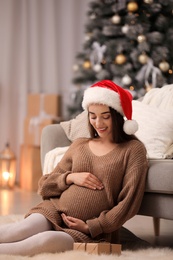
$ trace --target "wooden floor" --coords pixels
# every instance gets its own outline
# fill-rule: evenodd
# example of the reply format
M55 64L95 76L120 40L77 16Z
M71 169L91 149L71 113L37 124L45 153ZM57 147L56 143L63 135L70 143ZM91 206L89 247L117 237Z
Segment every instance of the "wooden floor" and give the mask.
M161 219L160 226L160 237L154 237L153 222L151 217L136 216L130 220L126 222L124 226L132 232L137 236L147 241L153 245L155 245L173 248L173 221ZM0 215L19 214L23 215L28 212L29 209L39 203L41 200L40 196L36 192L32 192L24 191L16 188L13 190L0 190Z

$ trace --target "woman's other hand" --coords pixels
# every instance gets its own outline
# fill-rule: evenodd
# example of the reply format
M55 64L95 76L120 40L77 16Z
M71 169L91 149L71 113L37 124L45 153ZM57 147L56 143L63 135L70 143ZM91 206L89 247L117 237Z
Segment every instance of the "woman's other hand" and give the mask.
M83 221L79 219L73 217L67 216L63 213L62 212L61 216L64 222L68 228L72 229L77 230L86 234L89 234L89 229L87 224Z

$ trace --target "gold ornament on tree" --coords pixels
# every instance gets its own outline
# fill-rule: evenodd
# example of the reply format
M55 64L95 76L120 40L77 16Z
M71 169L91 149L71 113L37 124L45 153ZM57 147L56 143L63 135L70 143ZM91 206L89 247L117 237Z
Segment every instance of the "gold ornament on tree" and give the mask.
M87 61L84 61L83 66L83 68L88 69L92 68L91 67L91 62L89 60L85 60Z
M127 60L125 55L123 54L118 54L115 58L115 63L119 65L121 65L125 63L126 61Z
M168 71L170 67L168 62L164 61L163 61L159 63L159 67L162 72L167 72Z
M138 10L138 6L137 2L133 1L131 3L130 1L127 5L127 8L129 12L136 12Z
M145 54L147 53L143 53L138 56L138 61L142 64L146 64L148 60L148 56Z

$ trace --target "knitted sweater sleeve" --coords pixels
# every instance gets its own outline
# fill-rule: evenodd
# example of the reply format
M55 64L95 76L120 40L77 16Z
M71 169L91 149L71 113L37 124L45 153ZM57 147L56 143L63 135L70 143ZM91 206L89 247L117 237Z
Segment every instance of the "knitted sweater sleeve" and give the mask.
M121 190L118 197L117 204L110 210L102 211L98 218L87 220L87 224L88 224L91 236L94 238L98 235L104 233L111 233L120 228L126 221L134 216L138 211L143 197L145 186L146 176L148 167L148 163L146 157L146 151L143 145L139 143L139 144L128 152L124 159L127 163L126 171L125 171Z
M42 196L43 199L47 199L55 197L59 197L62 193L65 190L70 186L66 184L66 179L67 175L71 173L72 165L72 156L73 146L75 146L75 144L73 143L66 152L61 160L54 169L51 173L43 175L40 179L38 183L38 194Z

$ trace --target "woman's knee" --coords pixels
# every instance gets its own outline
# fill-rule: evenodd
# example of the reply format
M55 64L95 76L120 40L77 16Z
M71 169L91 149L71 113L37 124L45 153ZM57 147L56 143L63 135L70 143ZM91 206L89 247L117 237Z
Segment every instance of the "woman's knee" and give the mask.
M72 237L68 234L64 232L60 231L45 231L45 232L38 234L40 235L39 242L46 248L48 252L62 252L66 251L71 250L73 249L73 245L74 241Z

